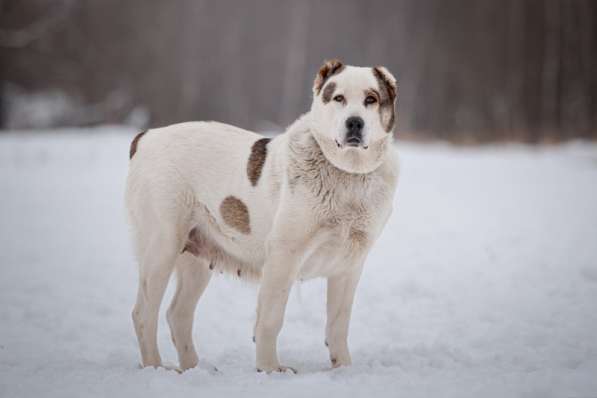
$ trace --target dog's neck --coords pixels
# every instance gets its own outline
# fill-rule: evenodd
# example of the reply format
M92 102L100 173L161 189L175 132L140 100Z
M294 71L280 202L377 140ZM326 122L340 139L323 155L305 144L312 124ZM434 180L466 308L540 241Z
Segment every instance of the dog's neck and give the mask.
M307 114L298 119L287 131L289 155L287 171L290 185L303 184L316 196L327 196L328 201L335 193L344 192L353 192L350 197L354 194L363 195L370 189L373 181L379 181L378 174L383 173L380 166L367 173L350 173L338 167L328 159L310 128Z

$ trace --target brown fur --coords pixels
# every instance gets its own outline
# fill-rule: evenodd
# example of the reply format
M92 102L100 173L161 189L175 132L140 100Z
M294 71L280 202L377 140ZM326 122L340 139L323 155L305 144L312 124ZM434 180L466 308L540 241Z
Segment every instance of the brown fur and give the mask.
M345 67L343 63L336 59L325 61L323 65L320 69L318 73L314 82L314 89L317 94L319 94L323 86L328 79L334 75L339 74Z
M220 206L220 212L226 224L244 234L250 234L251 231L250 226L250 220L248 208L241 200L233 196L227 196L222 202Z
M370 88L372 89L369 89L365 90L364 95L366 99L369 95L370 96L374 97L377 101L379 104L381 97L379 93L376 89Z
M253 144L249 158L247 164L247 174L252 186L256 186L261 175L263 167L264 166L267 154L267 145L271 139L269 138L263 138L258 140Z
M336 88L336 84L334 82L330 82L330 83L326 85L324 89L323 88L322 101L325 103L329 103L331 100L333 95Z
M129 159L132 159L136 152L137 151L138 143L141 138L147 131L148 130L144 130L136 135L132 141L130 147L129 155Z
M197 257L201 255L202 249L204 245L197 229L198 228L193 228L189 233L187 241L182 252L188 252L192 254ZM213 269L212 264L210 264L210 269Z
M379 67L373 67L373 73L378 83L380 91L379 108L380 118L383 126L386 132L390 132L394 126L395 120L395 102L397 89L394 83L389 80Z

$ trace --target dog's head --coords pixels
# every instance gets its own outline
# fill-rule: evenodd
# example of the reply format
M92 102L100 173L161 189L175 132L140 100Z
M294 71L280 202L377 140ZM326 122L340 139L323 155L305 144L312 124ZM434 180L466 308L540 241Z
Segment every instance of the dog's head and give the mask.
M311 111L311 128L326 158L339 168L352 173L366 173L372 171L381 164L388 144L391 140L395 121L395 107L397 92L396 79L385 67L357 67L345 65L337 60L324 62L315 79L313 89L314 96Z

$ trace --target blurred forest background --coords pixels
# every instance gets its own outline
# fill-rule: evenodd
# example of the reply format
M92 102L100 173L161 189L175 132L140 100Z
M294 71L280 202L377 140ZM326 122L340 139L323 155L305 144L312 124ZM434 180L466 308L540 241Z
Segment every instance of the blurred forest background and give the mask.
M324 58L338 58L355 65L385 65L397 76L399 86L398 135L421 139L438 138L461 142L480 142L510 140L533 142L556 141L573 138L597 138L597 0L326 0L281 1L277 0L234 1L230 0L0 0L0 128L22 129L122 123L140 126L158 126L187 120L214 119L252 129L280 130L309 108L313 79Z

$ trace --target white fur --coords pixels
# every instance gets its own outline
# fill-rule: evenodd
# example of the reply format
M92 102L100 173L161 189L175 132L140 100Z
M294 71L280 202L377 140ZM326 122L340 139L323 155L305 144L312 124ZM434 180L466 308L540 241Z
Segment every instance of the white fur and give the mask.
M197 358L192 339L192 329L194 309L213 272L222 270L260 281L255 332L257 369L268 372L286 370L278 361L276 343L291 286L299 278L326 277L328 281L326 339L333 366L350 365L351 359L347 344L348 328L354 293L368 252L382 230L391 212L398 171L396 158L391 145L392 134L384 131L374 110L361 107L364 89L378 86L370 68L347 67L343 72L331 77L348 100L346 106L322 102L320 94L315 94L312 109L267 145L267 155L257 187L250 183L246 170L253 143L262 136L231 126L214 122L189 122L151 130L139 140L137 151L130 163L126 197L139 264L139 287L133 318L144 366L161 366L156 337L158 310L172 270L177 271L177 290L167 313L168 320L182 370L197 366ZM224 222L219 207L224 198L231 195L242 200L249 210L251 233L243 234ZM342 121L355 113L365 120L364 136L369 148L338 148L332 140L342 134ZM183 251L190 231L196 227L209 243L204 255L197 256ZM208 268L214 248L224 254L213 271Z

